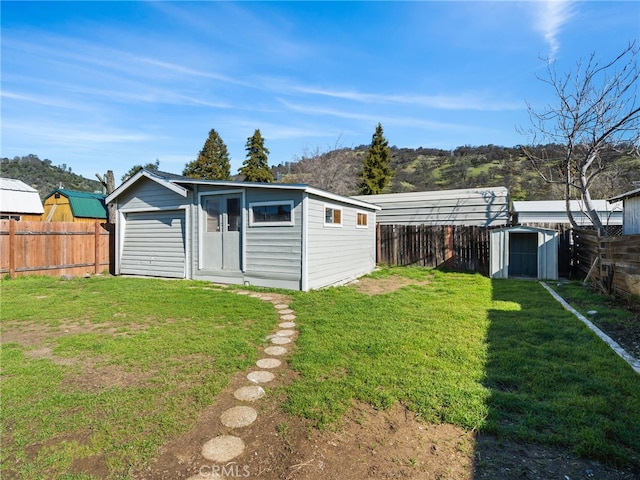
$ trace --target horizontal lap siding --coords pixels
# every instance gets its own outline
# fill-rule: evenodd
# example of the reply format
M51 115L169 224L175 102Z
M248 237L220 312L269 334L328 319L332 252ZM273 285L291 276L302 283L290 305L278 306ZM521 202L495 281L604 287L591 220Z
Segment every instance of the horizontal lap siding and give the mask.
M494 192L445 191L439 192L419 192L362 196L355 196L354 198L372 203L383 208L377 214L377 222L381 224L398 225L470 225L487 226L506 225L509 219L508 198L508 193L506 189L498 189Z
M247 213L245 221L246 233L246 274L255 277L281 279L300 281L302 265L302 211L301 196L299 192L265 191L259 191L247 190ZM252 202L279 202L294 201L293 213L294 225L290 226L249 226L250 213L249 209Z
M140 181L125 192L118 198L118 208L126 210L148 210L174 208L188 204L190 200L151 180L146 179Z
M319 288L323 286L344 282L370 272L375 268L375 214L355 207L333 202L326 202L316 197L310 197L308 213L308 278L309 288ZM324 213L325 205L331 207L342 208L342 227L324 226ZM357 212L368 213L368 228L356 228L356 216Z

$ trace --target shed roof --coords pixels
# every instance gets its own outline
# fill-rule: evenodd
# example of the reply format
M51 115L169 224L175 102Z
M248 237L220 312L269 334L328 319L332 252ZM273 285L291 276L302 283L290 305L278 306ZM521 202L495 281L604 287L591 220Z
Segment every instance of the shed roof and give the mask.
M88 218L107 219L107 210L105 204L105 199L106 195L98 193L87 192L63 189L58 188L47 195L44 201L57 193L68 198L73 215L77 218Z
M28 185L20 180L4 178L0 178L0 211L8 213L25 214L33 214L37 215L42 214L44 210L37 190Z
M566 212L565 200L546 200L544 201L513 201L513 208L514 212ZM609 205L612 201L602 200L592 200L592 204L597 211L605 212L609 212L617 210L621 210L623 204ZM570 200L570 204L572 212L581 212L585 210L583 200Z
M611 202L621 201L628 198L635 197L640 195L640 188L638 188L625 193L624 193L615 197L613 197L607 200L608 202L613 203Z
M514 201L512 207L513 212L518 214L518 223L569 223L569 219L566 211L566 205L564 200L550 200L548 201ZM622 202L610 203L606 200L599 200L592 200L593 206L601 219L605 224L612 225L622 225ZM583 200L570 200L570 206L575 221L580 225L593 225L590 219L585 213L585 208Z
M288 190L294 190L301 191L330 200L338 201L374 211L380 210L380 207L368 202L335 194L304 184L289 184L254 182L244 182L220 180L208 180L192 178L155 170L142 169L119 186L116 190L106 197L105 202L110 203L117 199L117 197L138 181L140 178L145 177L162 185L170 189L183 196L187 195L187 187L190 185L214 185L224 187Z

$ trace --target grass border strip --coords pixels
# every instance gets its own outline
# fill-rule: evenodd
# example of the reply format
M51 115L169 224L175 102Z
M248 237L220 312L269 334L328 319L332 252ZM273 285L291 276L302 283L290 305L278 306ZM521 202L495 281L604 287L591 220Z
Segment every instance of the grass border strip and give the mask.
M568 303L556 292L544 282L540 281L539 283L567 310L572 313L610 347L614 352L627 362L636 373L640 375L640 361L631 355L615 341L575 309Z

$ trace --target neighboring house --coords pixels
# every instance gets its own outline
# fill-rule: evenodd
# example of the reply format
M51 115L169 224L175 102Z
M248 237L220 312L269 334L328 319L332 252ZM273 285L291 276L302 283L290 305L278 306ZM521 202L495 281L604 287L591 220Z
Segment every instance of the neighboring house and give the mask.
M629 235L640 234L640 188L638 188L609 199L608 202L615 204L622 202L623 206L623 235Z
M503 226L509 223L509 195L507 187L495 187L493 188L482 188L385 194L375 195L364 195L351 197L358 200L365 201L378 205L382 209L377 215L376 221L381 224L396 225L446 225L491 226Z
M117 215L116 230L116 274L127 274L208 280L223 283L251 285L306 290L344 283L372 271L376 263L376 205L326 192L306 185L199 180L155 171L141 170L125 182L106 198L107 203L115 202Z
M561 200L557 201L513 201L512 211L514 224L528 225L553 224L570 224L567 214L565 201ZM597 212L601 220L605 226L622 225L622 202L611 203L606 200L592 200L593 205ZM576 221L579 226L591 226L592 222L584 213L584 202L581 200L570 200L571 211Z
M43 207L37 190L19 180L4 178L0 178L0 219L12 219L26 221L39 221L43 212Z
M53 191L46 196L44 200L44 213L42 217L42 221L63 222L93 222L97 220L105 223L107 219L107 210L105 204L105 199L106 195L97 193L69 190L60 188Z

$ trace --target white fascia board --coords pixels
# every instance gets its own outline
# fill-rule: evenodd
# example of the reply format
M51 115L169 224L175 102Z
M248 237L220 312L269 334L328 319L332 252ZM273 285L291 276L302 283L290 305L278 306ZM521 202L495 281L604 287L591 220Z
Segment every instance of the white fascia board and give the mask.
M161 185L186 198L188 193L187 189L168 180L157 177L149 173L143 169L138 172L123 183L104 199L106 204L111 203L120 195L139 180L143 176Z

